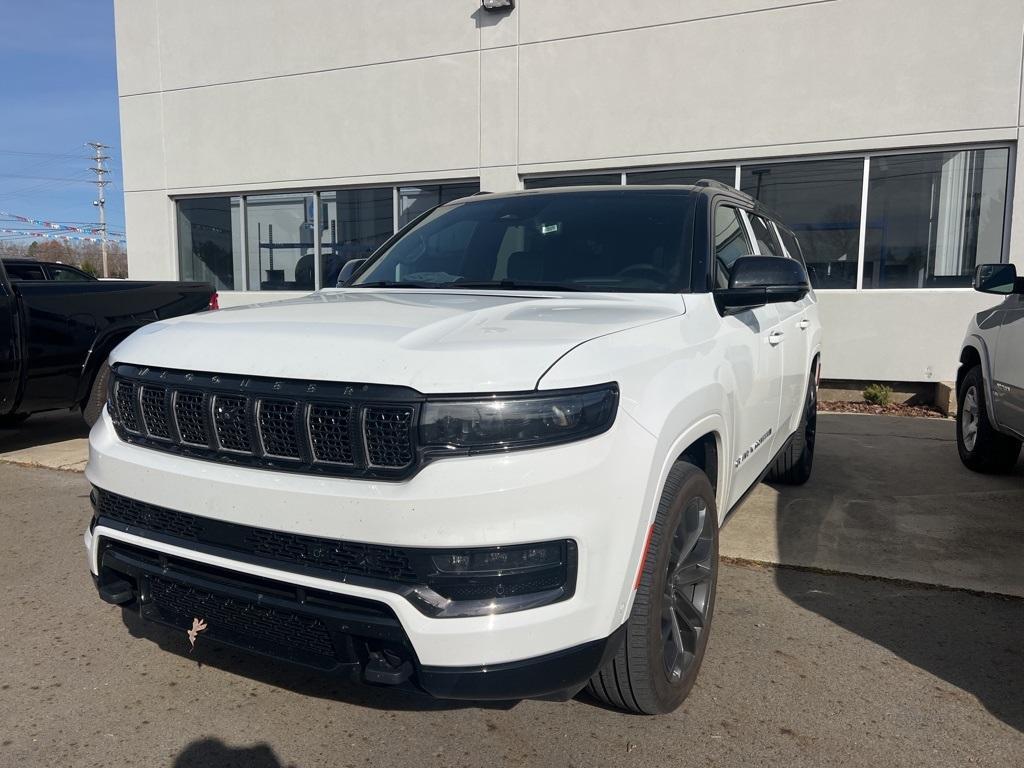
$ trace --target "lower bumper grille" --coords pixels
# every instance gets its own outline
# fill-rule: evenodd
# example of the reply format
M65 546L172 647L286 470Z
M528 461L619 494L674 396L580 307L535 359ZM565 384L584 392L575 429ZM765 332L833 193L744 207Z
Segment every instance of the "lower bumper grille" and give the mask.
M290 612L265 608L251 602L223 596L157 577L150 580L150 599L162 622L184 630L191 627L193 618L201 617L207 626L202 635L238 646L271 654L291 661L329 668L336 665L336 652L330 636L322 621Z

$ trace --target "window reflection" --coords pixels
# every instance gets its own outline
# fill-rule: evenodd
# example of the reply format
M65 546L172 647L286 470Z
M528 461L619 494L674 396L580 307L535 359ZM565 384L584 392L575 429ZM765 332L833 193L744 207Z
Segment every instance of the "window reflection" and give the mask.
M366 258L393 234L393 187L343 190L321 193L320 239L321 249L321 286L326 287L335 287L343 264L352 259Z
M701 180L708 179L720 182L734 187L735 182L735 166L726 167L692 168L662 170L641 172L628 172L627 177L627 184L633 185L648 184L667 184L692 185Z
M247 236L250 290L310 290L314 289L313 212L313 194L293 193L272 195L250 196L246 197Z
M864 160L855 158L821 161L807 161L741 166L741 188L777 213L780 220L793 230L799 238L812 284L817 288L856 288L859 249L861 206Z
M240 197L208 197L204 198L185 199L178 201L178 242L180 279L209 282L218 290L242 290L244 272L242 263Z
M998 148L875 157L871 159L863 286L872 288L969 287L976 262L1001 262L1009 150Z
M534 189L576 186L611 185L621 185L621 173L609 173L607 174L589 174L558 176L539 178L528 178L523 181L525 189Z
M457 199L475 194L481 190L477 181L467 183L400 187L399 194L398 226L401 228L418 216L434 207Z

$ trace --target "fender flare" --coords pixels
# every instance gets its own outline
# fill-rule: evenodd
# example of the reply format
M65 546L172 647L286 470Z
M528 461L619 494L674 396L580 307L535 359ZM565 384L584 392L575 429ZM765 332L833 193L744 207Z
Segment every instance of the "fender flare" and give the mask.
M987 345L983 337L971 332L965 339L961 349L960 357L962 358L964 349L971 348L979 355L985 394L984 400L989 421L994 427L998 428L998 422L995 417L992 394L992 380L990 357ZM960 372L958 366L956 395L959 399L960 378ZM964 365L961 360L959 366Z
M640 524L636 532L630 561L633 567L625 576L619 603L620 609L615 621L616 627L629 617L635 593L636 575L647 553L648 534L655 520L665 484L673 465L686 448L698 439L707 434L715 435L719 458L718 480L716 490L716 509L731 479L729 469L721 459L731 447L726 444L726 422L721 413L713 412L705 415L692 424L681 434L677 436L663 454L657 458L651 472L648 486L650 490L646 499L644 513L639 518ZM721 522L721 510L717 510Z

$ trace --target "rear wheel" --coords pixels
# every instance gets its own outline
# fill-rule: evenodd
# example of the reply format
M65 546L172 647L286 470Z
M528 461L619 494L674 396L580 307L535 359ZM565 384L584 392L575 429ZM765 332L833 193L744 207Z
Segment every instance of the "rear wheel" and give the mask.
M786 448L778 454L766 478L770 482L791 485L802 485L809 480L813 464L816 435L817 393L816 375L812 373L810 377L804 407L799 426Z
M694 684L705 652L713 611L718 569L718 522L713 489L706 475L694 465L679 461L671 470L660 502L623 643L613 658L590 679L587 689L593 697L613 707L641 714L659 714L673 711L683 702Z
M980 365L975 365L964 377L958 396L957 427L957 446L962 463L973 471L985 473L1008 473L1015 465L1021 449L1021 442L995 430L988 418L985 396L985 385Z
M106 401L108 384L111 370L109 365L105 361L98 371L91 386L88 398L82 408L83 417L89 427L93 426L99 419Z

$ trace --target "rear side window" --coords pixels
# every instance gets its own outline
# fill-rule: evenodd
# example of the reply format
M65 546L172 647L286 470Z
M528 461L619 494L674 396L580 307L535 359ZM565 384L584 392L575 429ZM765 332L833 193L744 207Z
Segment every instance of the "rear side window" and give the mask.
M771 227L765 219L755 214L749 214L751 225L758 248L761 255L768 255L782 257L783 253L781 247L777 241Z
M777 229L782 241L782 243L787 255L803 264L804 260L801 248L795 234L781 226L780 225Z
M7 264L5 266L9 279L14 280L37 280L41 281L46 279L44 272L41 266L33 265L23 265L19 264L15 265Z
M93 278L86 273L65 267L50 267L51 279L57 281L91 281Z
M748 238L740 213L737 209L723 205L716 208L714 218L714 288L728 288L732 265L737 258L751 254L752 250Z

